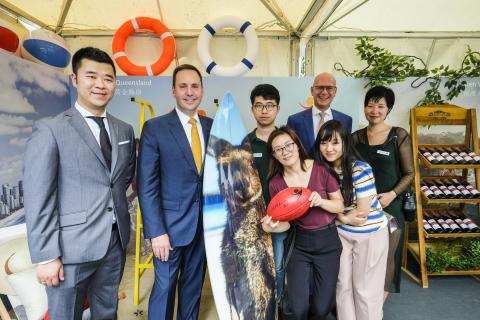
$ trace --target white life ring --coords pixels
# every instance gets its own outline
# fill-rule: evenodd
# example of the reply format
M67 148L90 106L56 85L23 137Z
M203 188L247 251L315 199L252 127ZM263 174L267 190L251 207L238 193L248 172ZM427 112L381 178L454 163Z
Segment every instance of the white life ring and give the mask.
M198 54L201 62L206 69L207 73L219 76L239 76L252 69L254 65L258 51L258 38L254 28L249 21L235 16L224 16L213 21L213 22L206 24L200 33L197 44ZM210 55L209 50L210 41L216 32L216 31L226 27L232 27L238 29L245 37L247 44L247 51L245 57L236 65L228 67L224 67L217 64Z

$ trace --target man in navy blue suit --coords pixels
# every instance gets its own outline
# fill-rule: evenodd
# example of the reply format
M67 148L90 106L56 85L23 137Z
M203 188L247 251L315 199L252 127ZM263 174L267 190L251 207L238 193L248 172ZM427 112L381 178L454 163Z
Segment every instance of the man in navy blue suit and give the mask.
M331 108L331 104L335 97L337 90L335 77L332 74L324 72L319 74L315 77L314 82L310 89L314 100L314 104L313 108L305 110L290 116L287 121L288 126L295 130L307 152L310 154L317 134L322 124L333 119L341 121L347 128L349 132L351 132L352 126L352 117Z
M202 189L203 161L213 119L197 115L197 109L203 96L203 86L200 72L193 65L181 65L174 70L172 92L176 102L175 110L165 115L147 121L144 125L140 142L137 183L145 238L151 239L154 256L155 279L149 302L148 318L154 320L173 319L176 289L178 284L178 304L177 319L198 319L201 291L205 273L205 253L202 223Z

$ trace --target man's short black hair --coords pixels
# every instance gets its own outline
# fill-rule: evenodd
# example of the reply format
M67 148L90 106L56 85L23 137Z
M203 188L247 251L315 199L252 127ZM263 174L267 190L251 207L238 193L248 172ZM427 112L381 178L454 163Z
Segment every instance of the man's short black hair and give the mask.
M256 97L261 97L265 99L266 100L275 100L277 104L277 106L280 102L280 95L278 90L273 85L269 84L259 84L253 89L251 93L250 98L252 105L253 105L255 98Z
M386 102L387 107L389 111L390 112L394 105L395 101L395 96L393 90L387 87L383 86L376 86L369 89L366 94L364 102L364 106L365 108L372 99L373 102L377 102L381 99L384 98Z
M74 74L77 74L79 67L80 69L82 59L86 59L94 61L101 63L105 63L111 65L113 69L115 76L116 74L116 69L113 61L107 53L97 48L91 47L85 47L80 49L73 55L72 62L72 70Z
M203 86L202 76L200 72L195 66L188 64L183 64L176 67L173 72L172 81L172 88L174 88L176 83L176 77L178 73L179 72L185 70L190 70L195 71L198 75L199 76L201 85Z

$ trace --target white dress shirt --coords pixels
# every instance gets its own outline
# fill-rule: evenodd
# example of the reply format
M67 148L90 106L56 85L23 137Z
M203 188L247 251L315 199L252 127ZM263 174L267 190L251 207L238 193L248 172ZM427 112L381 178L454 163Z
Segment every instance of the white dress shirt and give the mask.
M90 112L80 105L77 100L77 102L75 102L75 107L80 113L83 117L88 125L97 142L100 147L100 128L98 124L92 119L87 117L96 117L95 115ZM99 117L103 117L103 121L105 125L106 130L109 137L111 143L110 132L107 118L106 117L106 111L104 111L102 115Z
M190 147L192 146L192 142L191 133L192 125L189 123L190 117L185 114L177 107L175 108L188 140ZM205 155L205 145L202 127L201 124L199 117L197 113L192 117L196 120L196 124L198 132L200 138L202 154L202 160L204 159Z
M313 105L312 110L312 116L314 132L314 138L315 140L317 136L321 126L320 127L320 122L321 118L320 115L321 111ZM325 111L324 112L324 123L330 120L333 120L333 115L330 107Z
M101 147L100 142L100 126L93 119L88 117L97 117L89 111L82 107L76 100L75 107L80 113L85 120L96 140L99 146ZM106 115L106 110L99 116L103 117L103 121L111 144L110 132L108 122ZM117 222L116 221L116 218L115 213L111 213L113 214L113 223Z

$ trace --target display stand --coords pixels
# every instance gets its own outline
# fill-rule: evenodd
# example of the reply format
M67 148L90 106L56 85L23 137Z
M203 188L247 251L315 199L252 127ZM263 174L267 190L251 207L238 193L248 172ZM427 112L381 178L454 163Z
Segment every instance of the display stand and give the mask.
M153 254L149 254L149 255L144 262L141 262L141 243L142 239L141 235L143 232L143 224L141 214L140 204L139 203L137 208L136 227L135 252L134 282L134 305L138 305L139 303L140 279L146 269L150 269L153 268ZM140 104L140 136L142 131L145 120L146 112L146 107L148 107L150 114L150 118L155 117L154 109L150 102L145 101L138 98L131 98L131 101Z
M431 234L424 230L422 221L424 209L424 205L434 205L438 207L457 204L463 210L466 203L477 204L476 209L479 210L480 199L429 199L420 190L421 179L430 177L421 176L420 165L430 169L462 169L462 174L458 176L433 176L444 178L459 178L465 181L469 169L475 170L475 187L480 190L480 164L431 164L419 151L419 147L454 147L467 148L478 154L479 148L476 114L476 109L467 109L452 105L430 105L413 108L410 113L410 118L412 145L415 174L414 182L415 186L417 207L416 218L416 224L418 231L418 240L412 241L408 239L408 222L405 229L405 243L403 261L403 271L424 288L428 288L428 276L451 275L480 275L480 270L448 270L434 273L427 271L426 256L426 244L433 242L437 239L452 238L480 237L480 233L451 233ZM420 126L437 126L435 125L450 126L465 126L465 138L463 144L423 144L419 145L417 129ZM407 267L408 258L407 251L413 256L420 266L420 278L411 272Z
M2 301L1 299L0 301L0 320L11 320L11 318L7 311L5 306Z

